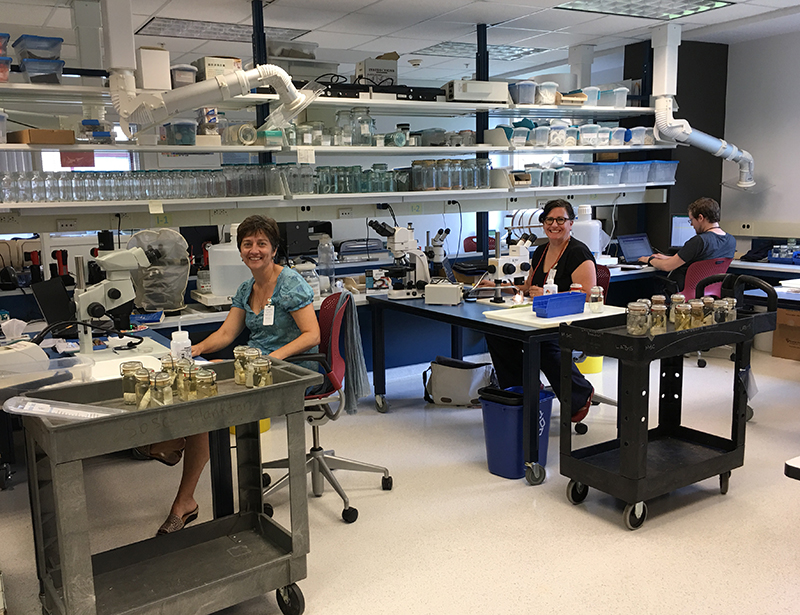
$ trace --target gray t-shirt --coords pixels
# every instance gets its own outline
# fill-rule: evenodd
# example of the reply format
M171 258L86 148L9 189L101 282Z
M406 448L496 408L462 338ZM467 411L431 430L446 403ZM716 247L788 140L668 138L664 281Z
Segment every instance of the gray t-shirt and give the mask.
M708 231L691 237L681 248L676 255L686 263L671 272L668 277L678 283L678 288L683 289L687 270L689 265L694 262L718 258L733 258L736 248L736 240L731 234L719 234Z

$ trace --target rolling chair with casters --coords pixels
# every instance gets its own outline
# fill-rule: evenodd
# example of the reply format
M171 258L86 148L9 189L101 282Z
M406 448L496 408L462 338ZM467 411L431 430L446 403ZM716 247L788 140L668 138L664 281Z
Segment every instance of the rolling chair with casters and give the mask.
M345 360L340 351L344 338L342 326L349 298L337 309L340 292L326 298L321 305L319 313L320 337L320 348L324 353L298 355L286 359L292 361L316 361L324 368L326 380L321 391L312 391L305 396L305 418L312 428L312 446L306 457L306 471L311 473L312 492L319 498L323 492L326 479L343 500L342 519L348 523L354 522L358 516L358 510L350 506L349 498L331 471L337 469L383 473L381 485L383 490L392 490L393 480L387 468L335 456L333 451L324 451L321 446L319 428L329 421L338 419L344 404L343 388L345 372ZM263 473L263 494L265 498L288 483L288 474L271 485L268 473ZM263 469L288 468L288 459L282 459L261 464ZM270 516L273 508L268 504L264 504L264 512ZM335 412L331 408L332 403L337 404Z

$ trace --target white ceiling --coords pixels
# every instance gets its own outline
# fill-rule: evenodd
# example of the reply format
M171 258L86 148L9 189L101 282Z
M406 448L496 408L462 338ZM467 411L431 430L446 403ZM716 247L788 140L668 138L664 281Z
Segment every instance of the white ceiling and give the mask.
M650 29L664 22L652 20L553 9L565 0L309 0L276 0L264 3L265 24L311 31L296 40L318 44L317 59L340 63L339 73L351 74L357 61L393 50L400 54L398 65L400 83L439 84L471 74L475 69L475 59L417 56L413 52L442 41L476 42L476 23L489 23L488 43L543 48L549 51L521 60L490 62L490 73L512 79L566 66L568 47L579 44L594 45L598 60L627 43L650 39ZM800 30L800 0L735 0L732 5L695 16L674 20L682 25L682 39L731 44ZM13 38L22 33L61 35L66 40L61 56L68 61L78 56L71 21L71 0L18 0L14 2L0 1L3 19L0 29L9 31ZM135 29L156 16L251 24L251 2L247 0L132 0ZM171 52L172 63L185 63L203 55L219 54L240 56L246 62L253 58L250 44L136 35L136 46L161 44ZM408 63L410 59L422 60L417 68Z

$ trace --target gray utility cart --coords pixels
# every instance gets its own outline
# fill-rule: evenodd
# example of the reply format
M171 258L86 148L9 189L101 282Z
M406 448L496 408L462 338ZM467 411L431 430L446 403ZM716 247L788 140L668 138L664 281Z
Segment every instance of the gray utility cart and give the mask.
M276 589L281 611L298 615L304 610L303 596L295 582L306 577L306 555L309 551L305 451L304 393L307 387L323 382L320 374L280 361L273 361L274 385L250 390L233 383L233 361L212 365L218 376L219 396L79 422L63 422L35 416L24 417L37 567L45 615L160 615L206 615ZM168 534L92 555L82 460L182 436L224 429L235 425L239 500L239 512ZM291 529L287 530L262 513L262 480L259 420L286 415L289 467ZM59 402L123 408L121 378L37 392L30 401L55 405Z

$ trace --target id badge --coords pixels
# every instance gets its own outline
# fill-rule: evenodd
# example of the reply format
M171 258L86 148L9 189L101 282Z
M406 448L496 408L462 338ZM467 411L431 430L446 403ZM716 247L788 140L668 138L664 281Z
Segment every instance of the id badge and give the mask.
M262 324L265 326L270 326L274 324L274 313L275 309L274 305L266 305L263 309L263 319Z

